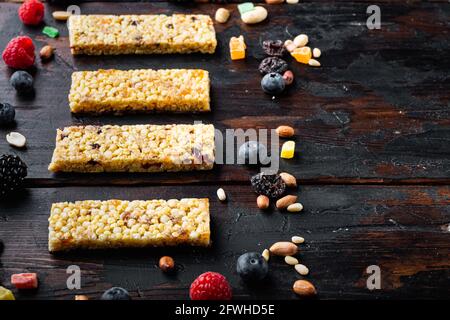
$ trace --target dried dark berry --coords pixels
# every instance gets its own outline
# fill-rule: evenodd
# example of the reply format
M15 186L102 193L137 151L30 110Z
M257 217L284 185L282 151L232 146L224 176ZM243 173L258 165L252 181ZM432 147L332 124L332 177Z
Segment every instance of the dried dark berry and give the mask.
M266 57L260 64L258 70L259 68L260 73L264 75L268 73L277 73L282 74L288 69L288 65L287 62L282 59L275 57Z
M276 174L271 175L263 173L259 173L251 178L251 183L255 192L260 195L262 194L275 199L281 197L284 193L286 189L286 184L282 179L280 175Z
M2 155L0 158L0 199L16 190L21 188L24 180L27 175L27 167L25 163L18 156L10 155Z
M270 56L275 56L280 57L284 55L286 51L283 41L279 40L267 40L265 41L264 41L262 46L265 53Z

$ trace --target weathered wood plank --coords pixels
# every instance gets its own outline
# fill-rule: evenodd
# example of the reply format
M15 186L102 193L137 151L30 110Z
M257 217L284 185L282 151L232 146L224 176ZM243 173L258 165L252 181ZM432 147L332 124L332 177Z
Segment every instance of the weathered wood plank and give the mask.
M10 273L33 271L39 272L41 283L38 292L29 294L21 293L17 296L23 299L51 298L72 299L74 294L87 294L92 298L98 297L104 289L114 285L127 287L135 298L156 299L183 299L188 297L188 286L197 275L208 270L218 271L227 276L233 287L236 298L296 299L289 287L299 276L279 258L273 258L270 263L270 279L254 288L243 285L234 269L237 257L247 251L261 251L276 241L289 240L292 235L303 235L307 242L301 246L300 260L311 269L308 278L316 285L321 299L352 298L445 298L449 296L450 256L450 190L449 186L435 187L412 186L396 187L368 186L304 186L299 191L299 196L306 209L301 214L291 214L274 211L262 213L256 208L254 195L248 186L233 186L226 189L229 201L221 204L215 196L216 186L176 186L171 188L146 187L65 188L51 189L41 188L31 189L13 201L0 204L0 238L5 242L5 250L0 259L0 282L8 286ZM205 195L211 199L213 246L209 249L169 248L108 251L80 251L56 255L47 253L47 220L51 203L55 201L117 198L126 199L176 198ZM82 271L82 291L69 291L66 287L66 267L74 264L80 266ZM382 278L382 290L369 291L365 285L367 277L365 271L368 265L380 265ZM171 255L179 265L179 272L173 277L164 276L156 266L160 255Z
M65 24L54 22L48 13L46 22L59 28L62 36L54 41L40 34L40 29L23 26L16 17L17 4L2 3L0 7L0 43L5 45L9 39L19 34L32 35L38 48L48 43L56 47L56 60L43 64L38 60L34 70L36 93L34 98L19 98L7 81L11 71L0 62L0 88L3 100L17 105L17 126L13 129L27 135L29 147L24 151L14 150L4 142L0 144L0 153L16 152L29 163L31 183L53 184L66 183L81 184L98 183L169 183L178 179L179 175L135 175L131 181L128 175L98 175L89 177L76 175L52 175L46 170L54 147L55 128L77 124L191 123L195 120L213 123L222 131L228 128L273 128L281 124L290 124L296 127L296 138L299 152L294 160L282 161L281 167L306 180L321 181L340 179L348 182L425 181L436 179L448 184L450 166L449 131L450 72L449 7L433 3L413 4L409 6L385 3L382 7L382 30L369 31L365 26L367 5L360 3L328 3L324 5L306 3L295 6L269 6L269 21L257 26L247 26L240 22L234 5L227 5L234 10L230 23L217 26L219 45L215 55L106 57L71 57ZM70 116L67 98L71 71L102 68L168 68L172 67L204 68L212 72L212 113L205 115L171 115L165 114L116 117ZM317 69L302 66L289 59L289 63L297 76L295 84L284 96L273 100L259 89L258 63L264 56L260 47L261 41L269 38L284 39L303 31L310 35L311 45L323 49L322 67ZM158 13L186 12L183 6L167 3L85 3L80 5L83 13ZM223 166L210 173L187 173L177 182L228 181L247 182L247 169L237 166ZM232 63L227 54L228 38L243 33L248 45L248 60ZM194 5L190 11L213 14L218 5ZM11 128L1 128L0 135L6 134Z

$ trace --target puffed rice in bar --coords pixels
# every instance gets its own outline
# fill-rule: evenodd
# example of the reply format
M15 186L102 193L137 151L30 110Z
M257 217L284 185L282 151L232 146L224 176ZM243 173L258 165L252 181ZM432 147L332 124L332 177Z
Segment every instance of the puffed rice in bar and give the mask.
M214 53L217 43L213 21L209 15L195 15L175 14L171 16L163 15L72 15L69 19L69 36L71 52L75 55L80 54L94 55L143 54L191 53L193 52Z
M132 125L116 126L112 125L98 126L73 126L57 130L56 145L49 170L55 172L150 172L173 171L208 170L213 168L215 158L214 133L214 126L201 124L187 125Z
M72 77L72 83L69 95L70 108L73 113L97 113L110 112L115 113L153 111L194 112L210 111L210 81L208 71L196 69L180 69L158 70L142 69L140 70L105 70L73 72Z
M185 245L206 246L210 245L210 224L209 199L188 198L179 200L173 199L168 200L130 201L115 200L101 201L88 200L84 201L53 203L49 219L49 252L65 251L78 248L103 249L126 247L166 246Z

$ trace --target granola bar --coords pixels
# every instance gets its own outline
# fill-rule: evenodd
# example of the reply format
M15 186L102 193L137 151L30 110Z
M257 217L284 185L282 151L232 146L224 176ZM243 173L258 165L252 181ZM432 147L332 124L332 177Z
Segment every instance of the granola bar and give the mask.
M138 112L147 111L175 111L179 112L202 111L210 111L210 81L208 71L196 69L180 69L158 70L142 69L140 70L105 70L73 72L72 77L72 83L69 95L70 108L73 113L98 113L107 112L122 113L126 111Z
M49 251L54 252L80 248L108 248L131 247L189 245L204 246L210 245L210 224L209 199L200 199L190 198L180 200L172 199L168 200L130 201L115 200L101 201L88 200L84 201L53 203L49 219Z
M214 149L214 125L194 124L196 125L135 125L115 126L111 125L101 126L73 126L57 130L56 145L49 170L55 172L150 172L173 171L206 170L212 169L215 160Z
M70 46L72 54L104 55L131 54L155 54L200 52L205 53L214 53L217 43L215 31L211 17L207 15L195 15L175 14L171 16L163 15L72 15L69 19L69 34Z

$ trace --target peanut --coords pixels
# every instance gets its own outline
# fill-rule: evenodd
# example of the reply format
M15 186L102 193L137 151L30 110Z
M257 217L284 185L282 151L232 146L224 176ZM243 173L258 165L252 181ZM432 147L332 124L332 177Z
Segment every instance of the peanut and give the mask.
M293 128L289 126L282 125L282 126L277 127L276 131L279 136L279 137L286 138L292 137L294 134L294 128Z
M247 24L255 24L261 22L266 19L268 14L267 10L263 7L259 6L255 6L257 7L254 7L254 10L246 12L243 14L241 16L242 21Z
M45 45L47 46L42 47L40 51L40 57L42 60L46 60L50 59L53 55L53 48L49 45Z
M54 11L52 14L53 18L56 20L62 21L66 21L71 15L71 12L65 11Z
M319 58L321 55L321 50L317 48L314 48L313 51L313 57L315 58Z
M281 256L291 256L297 254L298 250L297 246L291 242L275 242L269 249L270 253Z
M264 195L259 195L257 198L257 205L259 209L263 209L263 210L268 208L270 203L270 201L268 197Z
M280 4L284 2L284 0L266 0L264 1L268 4Z
M303 34L301 34L296 37L295 37L293 41L296 46L299 47L305 47L309 40L307 35Z
M320 62L314 59L310 59L308 62L308 63L310 66L319 67L321 66Z
M303 210L303 205L300 203L292 203L294 204L290 204L287 208L287 211L290 212L299 212Z
M296 202L297 198L297 196L291 195L287 195L277 200L276 205L277 209L285 209L291 205L292 204Z
M89 298L85 295L75 295L75 300L89 300Z
M289 173L283 172L279 174L281 178L285 183L288 187L295 187L297 186L297 182L295 177Z
M217 191L217 195L220 201L225 201L226 199L226 194L223 188L219 188Z
M304 280L298 280L294 283L293 288L293 290L297 295L305 297L310 297L316 295L317 292L313 284L308 281Z
M160 258L159 263L159 268L164 272L169 272L173 270L175 265L173 258L172 258L168 256L164 256Z

